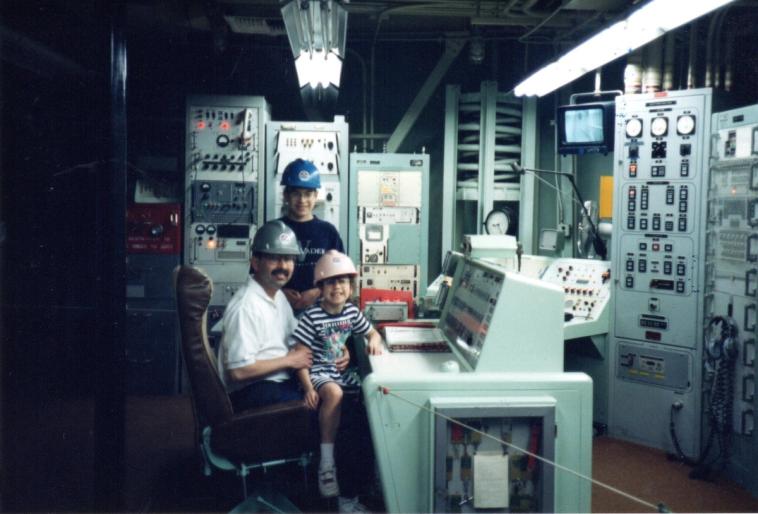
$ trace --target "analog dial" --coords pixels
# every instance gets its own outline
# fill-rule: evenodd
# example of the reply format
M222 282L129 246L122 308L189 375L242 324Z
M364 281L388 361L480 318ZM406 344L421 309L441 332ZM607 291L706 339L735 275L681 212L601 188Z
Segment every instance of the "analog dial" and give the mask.
M692 115L683 115L678 117L677 122L677 133L680 135L689 135L695 132L695 117Z
M627 137L634 138L639 137L642 132L642 121L637 118L633 118L626 121L626 133Z
M668 119L664 117L655 117L651 122L651 134L656 137L665 136L668 130Z
M487 214L484 224L487 234L492 235L506 235L510 224L510 218L507 212L501 209L494 209Z

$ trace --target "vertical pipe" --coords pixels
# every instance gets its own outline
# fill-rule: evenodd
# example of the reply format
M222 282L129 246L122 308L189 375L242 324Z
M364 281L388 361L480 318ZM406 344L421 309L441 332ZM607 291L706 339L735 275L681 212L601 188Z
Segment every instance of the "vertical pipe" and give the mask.
M699 83L697 79L698 45L699 40L698 39L699 25L697 19L690 24L689 31L689 63L687 73L687 89L690 89L698 87Z
M723 61L719 58L722 54L723 28L725 19L728 12L728 8L719 11L716 15L717 21L717 25L714 34L714 48L713 53L714 57L713 62L713 76L714 88L721 88L723 83L722 69Z
M713 54L714 36L719 18L718 14L711 16L711 17L708 29L706 43L706 59L704 83L704 87L712 87L714 80L714 58Z
M674 89L674 71L676 42L676 35L675 31L671 31L666 34L664 44L664 68L662 84L662 89L665 91L669 91Z
M661 91L661 71L662 49L662 39L658 38L646 46L645 50L644 81L643 88L646 93Z
M627 59L627 63L624 72L624 90L625 94L638 94L642 92L642 55L640 50L630 53Z
M127 84L126 7L122 1L110 6L111 23L110 44L110 164L98 177L97 227L99 234L97 238L97 271L98 281L95 315L98 338L96 346L96 377L94 420L94 490L95 511L118 511L123 510L124 436L125 296L126 281L125 257L126 172L127 152L126 95Z
M369 70L370 79L369 80L369 131L372 136L374 133L374 123L375 101L375 51L376 41L374 41L371 46ZM370 148L372 152L374 149L374 139L370 138Z
M736 28L732 30L727 30L725 44L724 75L723 85L726 92L731 91L733 86L734 58L734 46L735 42Z

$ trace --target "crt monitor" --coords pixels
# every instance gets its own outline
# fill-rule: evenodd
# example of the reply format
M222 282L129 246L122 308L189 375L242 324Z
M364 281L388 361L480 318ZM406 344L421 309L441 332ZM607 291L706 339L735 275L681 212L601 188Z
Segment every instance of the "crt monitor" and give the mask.
M562 154L607 153L613 149L615 102L594 102L582 104L559 106L558 111L558 152Z

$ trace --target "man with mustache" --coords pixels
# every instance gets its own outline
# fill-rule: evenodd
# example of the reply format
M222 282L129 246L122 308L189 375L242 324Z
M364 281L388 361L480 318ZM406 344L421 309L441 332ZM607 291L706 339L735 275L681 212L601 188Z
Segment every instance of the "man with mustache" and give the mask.
M265 224L256 232L252 247L251 268L252 272L244 286L238 290L228 304L223 317L223 336L219 347L218 358L219 373L228 392L233 406L236 411L292 400L301 400L303 395L296 380L291 377L293 371L310 367L312 363L311 350L302 348L290 349L290 336L298 324L292 310L281 289L291 278L297 257L301 256L301 250L294 232L281 221L275 220Z

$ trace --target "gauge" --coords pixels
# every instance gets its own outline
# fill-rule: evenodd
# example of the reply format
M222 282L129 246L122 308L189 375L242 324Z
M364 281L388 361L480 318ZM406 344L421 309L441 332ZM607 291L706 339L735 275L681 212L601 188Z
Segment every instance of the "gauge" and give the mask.
M683 115L678 117L677 122L677 133L680 135L690 135L694 133L695 127L695 119L694 115L688 115Z
M626 133L627 137L634 138L639 137L642 132L642 121L638 118L632 118L626 121Z
M651 122L651 134L656 137L660 137L666 135L668 130L668 119L664 117L655 117Z
M197 225L195 228L195 233L199 235L205 233L205 226L203 225Z
M504 209L494 209L488 213L485 219L484 225L487 234L492 235L506 235L510 224L510 214Z
M224 134L220 134L217 138L216 141L217 145L221 147L225 147L230 143L230 139L228 135Z
M208 225L206 230L209 235L215 234L216 232L216 227L213 225Z

